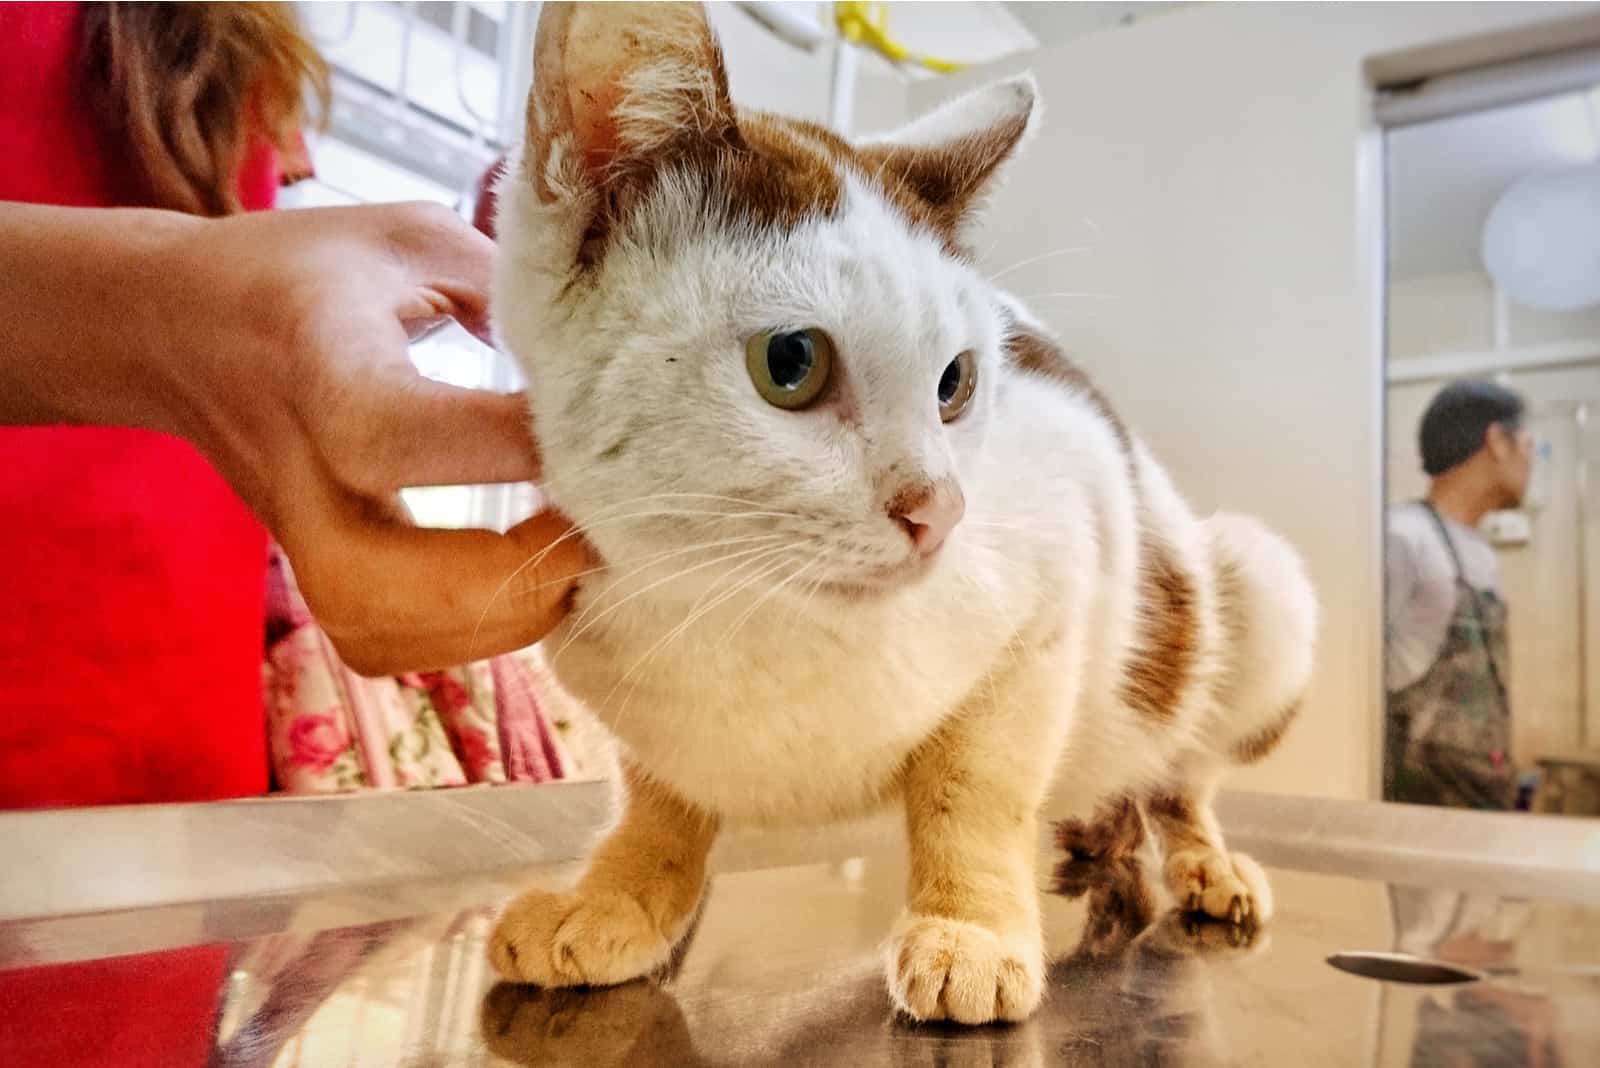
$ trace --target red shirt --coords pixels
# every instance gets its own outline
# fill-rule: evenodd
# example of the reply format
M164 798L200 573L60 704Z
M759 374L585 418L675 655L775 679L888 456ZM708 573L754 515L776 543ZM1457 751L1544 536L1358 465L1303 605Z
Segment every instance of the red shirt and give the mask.
M267 552L265 531L206 461L189 445L165 435L124 429L0 427L0 752L0 807L212 799L262 793L268 784L261 678ZM228 956L226 947L206 945L162 953L32 968L0 951L0 1063L81 1068L104 1065L197 1068L206 1063ZM118 146L102 142L84 107L76 66L80 8L75 4L16 4L0 10L0 199L81 206L136 206ZM249 209L271 208L277 184L276 159L263 141L241 174L241 197Z
M192 446L164 434L124 429L38 427L0 429L0 704L0 807L214 799L259 794L269 786L261 691L266 533L243 503ZM137 205L118 146L104 143L87 112L77 66L80 8L75 4L16 4L0 12L0 200L86 206ZM263 140L252 153L240 178L242 201L252 210L272 207L278 180L274 153Z

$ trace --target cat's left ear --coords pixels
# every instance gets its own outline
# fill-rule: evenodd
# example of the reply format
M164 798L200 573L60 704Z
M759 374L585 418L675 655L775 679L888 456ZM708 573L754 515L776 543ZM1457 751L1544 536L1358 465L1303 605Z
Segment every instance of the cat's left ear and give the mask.
M994 188L1005 165L1035 124L1037 92L1033 77L1025 74L975 90L884 136L866 140L857 147L868 173L896 179L928 208L936 228L959 242L988 193Z

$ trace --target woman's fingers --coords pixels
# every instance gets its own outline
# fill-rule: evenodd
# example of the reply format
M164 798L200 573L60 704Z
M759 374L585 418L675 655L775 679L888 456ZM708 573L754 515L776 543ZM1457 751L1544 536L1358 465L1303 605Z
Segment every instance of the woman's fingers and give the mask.
M284 529L296 534L284 544L309 607L343 658L355 671L373 675L451 666L525 647L542 638L565 615L580 575L595 564L589 548L562 516L546 511L502 534L481 530L419 529L396 519L392 512L330 489L324 514L291 516Z
M360 383L351 383L336 407L339 417L308 428L330 470L344 486L364 496L379 497L410 486L461 485L531 481L539 476L539 455L525 396L458 387L425 378L405 366L382 374L362 373ZM324 414L335 406L314 399L309 402Z

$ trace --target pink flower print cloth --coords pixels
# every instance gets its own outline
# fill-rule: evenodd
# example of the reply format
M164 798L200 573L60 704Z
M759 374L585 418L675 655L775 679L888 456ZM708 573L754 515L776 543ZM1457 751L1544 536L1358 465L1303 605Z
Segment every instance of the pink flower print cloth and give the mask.
M290 793L322 793L369 789L457 786L469 783L542 782L564 777L561 754L541 707L540 686L552 685L533 664L543 665L533 653L500 657L443 671L375 679L363 678L345 667L304 606L282 553L274 547L269 569L267 639L263 678L270 755L277 788Z

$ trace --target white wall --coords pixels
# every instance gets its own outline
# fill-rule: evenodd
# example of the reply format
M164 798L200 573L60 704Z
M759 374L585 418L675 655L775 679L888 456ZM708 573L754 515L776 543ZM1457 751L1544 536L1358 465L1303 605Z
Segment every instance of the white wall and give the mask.
M1483 271L1462 271L1390 279L1388 294L1388 338L1390 357L1399 363L1414 357L1463 352L1482 352L1495 347L1493 316L1494 288L1491 280ZM1564 312L1541 310L1508 302L1505 329L1507 346L1518 347L1600 338L1600 307Z
M992 213L986 261L996 269L1053 249L1089 244L1089 251L1038 262L1004 277L1018 294L1095 291L1111 298L1050 297L1034 305L1056 324L1202 510L1223 506L1259 513L1301 546L1323 596L1325 620L1318 675L1302 720L1273 759L1233 780L1240 787L1347 797L1371 794L1379 680L1379 329L1375 305L1378 235L1362 227L1380 189L1362 65L1368 56L1574 13L1573 4L1419 5L1203 5L1066 43L1018 61L911 88L914 111L962 86L1028 66L1039 76L1045 104L1045 126Z

